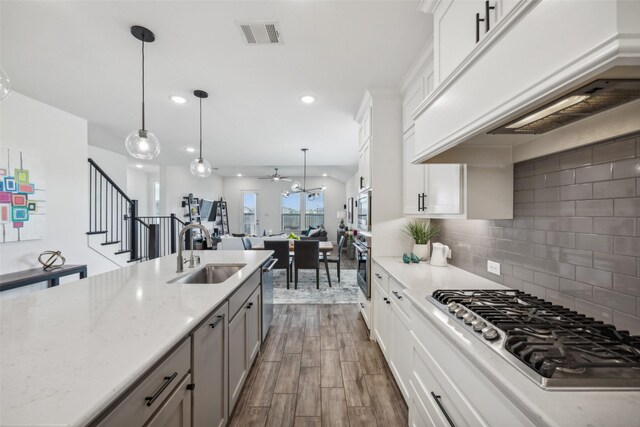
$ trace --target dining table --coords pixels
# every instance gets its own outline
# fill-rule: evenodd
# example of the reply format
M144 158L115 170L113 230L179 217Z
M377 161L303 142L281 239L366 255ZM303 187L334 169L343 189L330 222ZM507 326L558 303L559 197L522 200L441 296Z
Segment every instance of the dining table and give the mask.
M328 241L319 241L319 251L322 256L327 274L328 283L331 288L331 281L329 271L328 259L328 255L334 248L333 243ZM289 244L290 256L293 256L294 252L294 240L289 239ZM264 243L259 243L255 245L254 244L253 249L264 249Z

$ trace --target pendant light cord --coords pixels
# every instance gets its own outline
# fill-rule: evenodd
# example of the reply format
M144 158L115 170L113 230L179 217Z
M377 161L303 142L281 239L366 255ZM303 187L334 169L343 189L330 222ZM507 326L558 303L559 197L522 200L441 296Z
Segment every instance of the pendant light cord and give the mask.
M304 150L304 169L303 174L304 172L303 179L303 192L307 193L306 192L306 178L307 160L307 152L308 151Z
M142 130L146 130L145 123L145 54L144 49L145 43L143 39L142 41Z
M202 159L202 98L199 98L200 104L200 142L200 154L199 158Z

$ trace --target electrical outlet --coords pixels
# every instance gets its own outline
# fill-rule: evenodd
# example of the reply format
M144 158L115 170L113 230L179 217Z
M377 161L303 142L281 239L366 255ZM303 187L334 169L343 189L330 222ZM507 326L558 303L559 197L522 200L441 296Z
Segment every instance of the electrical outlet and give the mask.
M487 263L487 271L491 273L496 275L500 275L500 263L495 262L488 260Z

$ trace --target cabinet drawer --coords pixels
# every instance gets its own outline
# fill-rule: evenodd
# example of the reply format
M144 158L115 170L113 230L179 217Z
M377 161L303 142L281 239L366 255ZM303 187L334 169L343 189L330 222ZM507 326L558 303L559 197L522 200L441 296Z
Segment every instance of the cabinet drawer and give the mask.
M143 425L163 403L189 372L190 366L190 340L187 339L156 368L150 373L144 379L135 389L125 396L123 401L112 411L98 425L102 427L109 426L118 427L126 425Z
M358 288L358 306L362 315L367 328L371 329L371 325L370 321L371 317L371 301L367 299L362 290Z
M377 263L373 263L372 270L373 278L374 282L377 282L384 291L387 292L389 291L388 279L388 275Z
M256 271L233 293L229 299L229 313L230 319L233 319L236 314L243 306L243 305L252 294L253 292L258 286L260 282L260 271Z
M465 357L459 351L432 323L412 306L410 311L412 322L412 332L414 339L414 356L413 367L415 375L416 365L420 367L420 360L425 360L426 367L430 368L432 374L442 386L442 390L434 391L437 395L442 391L442 396L449 395L448 399L458 399L452 402L465 402L471 412L477 413L479 418L483 420L483 424L494 426L533 426L530 420L499 390L484 376L482 372ZM463 407L463 403L455 403L459 407ZM455 425L459 424L454 420Z
M393 277L389 277L388 283L389 291L389 297L396 305L407 318L409 317L409 304L404 296L404 289Z
M466 398L459 393L440 369L434 360L424 347L418 341L414 340L412 360L412 382L419 400L423 403L435 425L444 427L449 425L462 426L484 426L488 425L475 411L471 405L467 402Z

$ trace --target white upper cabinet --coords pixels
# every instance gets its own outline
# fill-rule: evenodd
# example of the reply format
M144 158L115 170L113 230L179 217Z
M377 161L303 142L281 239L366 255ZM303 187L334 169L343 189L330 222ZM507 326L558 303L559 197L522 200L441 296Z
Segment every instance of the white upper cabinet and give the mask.
M489 0L487 13L487 2L478 0L442 0L424 2L424 10L434 15L433 57L435 88L414 111L416 141L414 161L423 162L458 145L481 137L485 139L483 146L497 146L489 143L490 131L614 70L618 67L640 66L640 5L637 1L619 0L581 2L577 8L575 2L546 0ZM479 41L476 43L476 14L483 20L479 24Z
M405 134L403 151L404 155L403 166L403 188L404 192L403 213L406 215L422 215L421 207L422 195L425 191L424 183L425 181L425 171L428 166L420 164L416 165L411 163L413 157L415 152L415 133L411 130Z
M426 166L425 183L426 192L422 201L422 208L428 215L437 214L458 214L462 213L462 184L463 166L459 164L435 164Z

